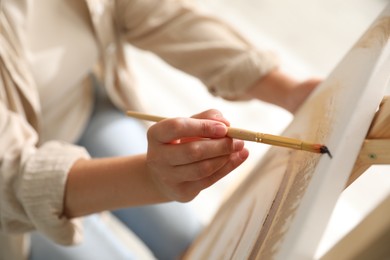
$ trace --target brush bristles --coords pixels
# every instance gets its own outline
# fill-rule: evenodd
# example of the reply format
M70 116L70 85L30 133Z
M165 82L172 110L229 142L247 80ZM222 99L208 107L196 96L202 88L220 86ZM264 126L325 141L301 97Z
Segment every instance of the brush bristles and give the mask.
M331 159L332 157L332 155L329 150L325 145L322 145L320 149L320 151L322 154L327 153Z
M302 150L304 150L312 152L324 154L324 153L328 154L332 159L332 156L329 150L325 145L319 144L302 143Z

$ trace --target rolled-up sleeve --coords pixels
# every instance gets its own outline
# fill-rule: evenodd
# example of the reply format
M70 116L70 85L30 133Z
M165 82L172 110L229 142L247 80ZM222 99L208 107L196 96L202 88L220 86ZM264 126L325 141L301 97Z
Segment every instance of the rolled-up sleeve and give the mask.
M63 216L64 194L68 172L75 161L81 158L89 158L88 154L83 148L70 144L55 141L49 142L37 147L37 135L35 131L22 116L11 111L0 100L0 230L4 233L24 233L35 229L41 232L56 242L62 244L72 244L78 242L81 237L81 226L77 220L70 220Z
M116 14L118 22L118 30L124 35L125 40L138 47L153 52L173 66L198 78L206 85L211 93L229 99L234 98L244 92L260 78L278 65L277 59L273 52L256 48L231 27L225 23L204 14L184 1L170 0L119 0L117 3Z

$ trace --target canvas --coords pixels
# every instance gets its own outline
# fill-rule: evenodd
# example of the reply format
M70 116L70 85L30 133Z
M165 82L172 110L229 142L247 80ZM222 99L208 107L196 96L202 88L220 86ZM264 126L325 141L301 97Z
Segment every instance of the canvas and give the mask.
M325 80L312 94L296 114L294 119L284 132L284 136L327 145L333 157L308 152L277 147L272 147L230 197L224 202L211 222L190 248L185 257L187 259L313 259L324 230L339 196L343 190L348 179L377 108L383 98L390 74L390 4L373 23Z

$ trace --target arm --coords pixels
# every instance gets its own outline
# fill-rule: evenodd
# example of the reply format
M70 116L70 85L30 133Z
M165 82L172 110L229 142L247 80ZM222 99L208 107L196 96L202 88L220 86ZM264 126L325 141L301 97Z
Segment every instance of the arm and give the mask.
M66 187L64 212L67 217L76 217L104 210L171 201L188 201L192 199L202 190L208 187L240 165L248 157L248 152L244 147L243 141L225 137L228 123L217 110L209 110L190 118L167 119L152 126L148 132L148 154L127 157L84 160L77 161L71 169Z
M118 23L119 31L123 33L122 38L136 47L153 52L169 64L201 80L213 95L229 99L234 99L248 90L257 80L277 67L278 62L273 52L259 49L254 46L229 25L188 4L188 1L165 0L123 0L118 2L116 15Z
M65 244L71 244L78 241L80 229L76 227L79 222L67 219L62 216L64 186L68 171L75 161L81 158L88 158L87 152L80 147L60 142L49 142L37 147L37 134L23 116L10 110L0 100L0 230L5 233L22 233L37 229L58 243Z
M147 174L143 174L146 172L145 155L139 155L137 156L82 160L78 160L72 167L68 177L65 195L64 214L69 218L82 216L106 210L115 209L131 206L136 206L169 201L161 195L158 190L153 188L153 184Z
M297 80L277 69L271 71L257 81L249 88L249 90L237 99L250 99L254 98L277 105L294 114L300 106L312 91L320 84L321 80L316 78L309 79L304 81Z
M127 41L136 46L153 52L170 64L200 79L208 88L211 93L229 100L238 100L254 98L280 106L294 113L303 101L320 81L316 79L312 79L301 82L282 72L278 68L278 62L273 52L259 49L254 46L226 23L214 18L183 2L167 0L151 0L147 1L134 0L130 1L119 1L118 16L120 30Z

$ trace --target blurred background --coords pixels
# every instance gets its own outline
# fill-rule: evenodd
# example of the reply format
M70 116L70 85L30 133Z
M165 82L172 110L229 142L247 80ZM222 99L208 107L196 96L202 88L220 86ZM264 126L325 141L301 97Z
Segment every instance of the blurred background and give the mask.
M389 2L384 0L303 0L297 1L283 0L191 0L197 2L206 10L229 22L252 41L256 46L271 48L278 53L282 62L282 69L300 78L316 76L325 78L337 64L376 17ZM137 79L142 86L141 96L148 112L166 116L188 116L210 108L220 109L233 126L274 134L280 134L291 120L292 116L280 108L257 101L233 103L211 96L199 81L166 65L152 54L138 51L130 48L129 53L135 69ZM318 251L319 255L356 224L382 199L390 194L390 166L379 166L373 168L344 192L340 198ZM196 208L199 215L207 225L222 201L239 182L262 157L269 147L261 144L247 143L251 156L245 164L214 186L204 191L192 202Z

